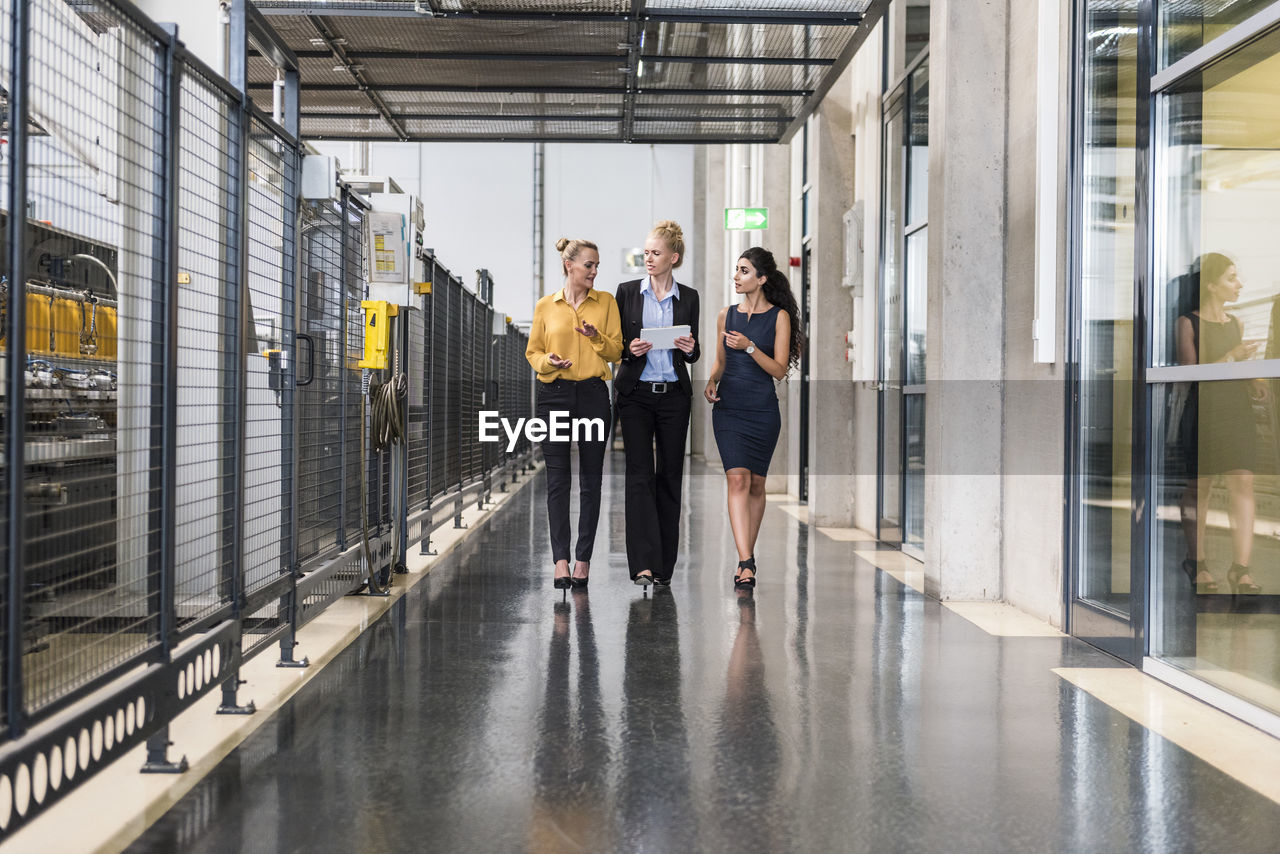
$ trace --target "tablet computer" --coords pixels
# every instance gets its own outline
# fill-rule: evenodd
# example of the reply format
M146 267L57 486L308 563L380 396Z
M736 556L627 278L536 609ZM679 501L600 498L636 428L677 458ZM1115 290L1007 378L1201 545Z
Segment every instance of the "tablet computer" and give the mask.
M645 328L641 329L640 339L649 342L654 349L674 349L676 338L690 335L690 325L678 325L677 326Z

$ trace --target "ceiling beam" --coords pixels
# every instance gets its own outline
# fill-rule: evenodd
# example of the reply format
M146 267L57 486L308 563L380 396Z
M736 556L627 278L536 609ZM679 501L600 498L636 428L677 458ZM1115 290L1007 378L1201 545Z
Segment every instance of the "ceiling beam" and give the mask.
M400 93L426 92L431 93L484 93L598 95L626 95L629 89L624 86L590 87L482 84L475 85L407 84L378 85L362 82L355 86L344 84L303 84L303 96L308 93L361 92L372 95L377 92ZM769 98L774 97L809 97L815 91L811 89L776 89L639 87L636 91L639 96L735 96ZM270 83L254 81L248 88L253 91L270 90Z
M307 133L307 139L317 141L466 142L551 142L574 143L618 143L617 135L599 136L562 136L551 134L483 135L411 135L406 139L384 134L374 135L357 133L345 134L325 134ZM777 135L764 136L758 135L737 137L727 136L703 137L695 135L685 136L649 136L641 135L634 141L643 144L673 144L686 145L693 144L716 145L741 144L777 144L780 140Z
M642 53L644 44L645 26L641 19L646 9L646 0L631 0L631 13L628 25L628 38L626 80L626 92L623 103L623 118L620 130L620 136L624 142L630 142L633 134L635 122L635 105L640 73L642 69Z
M346 56L353 62L385 60L464 61L503 62L592 62L616 64L629 58L629 54L530 53L425 51L398 50L394 51L347 51ZM641 54L640 58L653 63L763 65L786 66L832 66L837 60L833 58L776 57L708 55L671 55ZM328 50L303 50L295 53L299 59L330 59L334 55Z
M865 12L865 25L855 30L845 48L837 59L831 70L827 72L815 91L809 96L795 119L782 136L782 141L789 141L799 129L834 85L876 25L887 12L890 0L872 0Z
M358 88L376 108L392 131L400 135L403 141L407 141L405 130L401 124L396 120L388 106L375 90L369 86L360 68L348 58L343 43L336 34L332 25L324 16L314 16L309 19L319 35L336 59L356 83Z
M347 7L338 2L308 4L275 0L260 0L255 4L264 16L312 16L393 18L427 20L435 18L481 21L630 23L634 17L631 13L589 12L528 12L489 10L447 10L419 12L407 3L401 8ZM855 11L764 9L667 8L644 11L640 19L644 23L707 23L760 24L786 26L857 26L864 16Z
M402 121L544 121L577 122L604 121L618 122L624 120L624 115L620 113L594 115L577 113L565 115L549 114L493 114L471 113L394 113L395 118ZM794 120L792 116L761 117L745 116L717 116L697 115L686 116L644 115L638 114L634 116L635 123L673 122L688 123L763 123L786 124ZM352 113L336 111L313 111L301 113L301 119L324 120L375 120L383 117L378 113Z

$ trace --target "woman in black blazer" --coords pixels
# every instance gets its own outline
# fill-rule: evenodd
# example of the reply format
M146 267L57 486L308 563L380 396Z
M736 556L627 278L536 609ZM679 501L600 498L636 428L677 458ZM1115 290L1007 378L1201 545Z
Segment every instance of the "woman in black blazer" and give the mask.
M698 338L699 310L698 293L692 288L675 282L672 270L680 265L685 248L681 226L667 219L658 223L647 238L644 253L647 277L622 283L616 292L623 335L623 353L615 384L626 457L625 513L628 571L635 584L669 586L677 558L685 445L690 419L692 390L687 367L700 357ZM691 334L675 338L676 348L656 350L640 336L643 328L689 325Z

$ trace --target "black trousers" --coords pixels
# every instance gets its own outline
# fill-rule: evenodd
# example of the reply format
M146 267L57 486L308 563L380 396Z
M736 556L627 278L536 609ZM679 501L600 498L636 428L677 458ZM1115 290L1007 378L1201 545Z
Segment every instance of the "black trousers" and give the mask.
M550 424L552 412L567 412L569 419L599 419L604 430L589 429L581 432L578 443L579 457L579 532L574 555L575 560L589 561L592 556L600 509L603 462L606 449L605 439L611 416L608 389L603 380L597 378L578 381L558 379L548 383L538 383L536 403L537 416ZM549 436L541 444L547 475L547 508L554 561L569 560L571 535L569 505L571 486L571 441L555 441Z
M618 412L624 441L626 464L625 505L627 557L631 578L647 568L658 579L668 579L672 576L678 554L683 467L692 400L674 383L669 384L667 393L654 393L648 383L640 382L630 393L618 396Z

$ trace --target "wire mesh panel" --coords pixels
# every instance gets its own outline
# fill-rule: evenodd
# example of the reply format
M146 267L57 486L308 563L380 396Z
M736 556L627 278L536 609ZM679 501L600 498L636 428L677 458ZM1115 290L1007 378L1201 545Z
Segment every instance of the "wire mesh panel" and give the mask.
M250 592L288 570L287 509L289 477L285 467L287 434L284 390L285 354L293 350L292 312L285 307L293 300L292 260L294 256L293 230L287 221L295 215L295 180L297 152L258 118L250 122L248 150L248 278L251 322L246 384L244 502L244 552L245 590Z
M408 377L406 440L408 444L408 475L407 492L409 513L413 512L425 505L429 494L429 454L428 393L431 346L429 335L429 321L422 310L408 311L409 336L407 349ZM429 306L429 297L424 297L419 304Z
M432 354L430 363L431 377L430 447L431 463L431 494L436 495L443 493L449 483L449 450L451 443L452 412L449 407L450 395L450 365L456 340L450 335L449 316L450 291L448 277L434 258L431 265L432 292L429 299Z
M446 424L447 450L445 462L446 470L446 486L451 488L461 484L460 445L463 392L461 385L461 362L465 355L462 322L462 303L463 289L460 282L447 275L444 282L448 295L446 306L446 318L449 329L448 370L448 383L445 410L449 415Z
M236 469L240 462L235 455L239 423L237 394L242 358L235 345L242 273L237 249L241 238L238 164L240 153L239 113L224 93L198 71L188 68L181 78L179 262L179 336L176 564L176 600L179 623L199 620L231 600L231 577L237 563L234 524Z
M346 462L343 535L349 542L359 534L361 503L361 418L362 378L358 363L363 356L364 324L361 303L364 292L364 278L365 264L363 255L364 209L348 195L344 195L345 241L343 279L344 311L343 315L345 351L343 355L342 370L345 374L342 417L344 426L343 440Z
M304 562L337 543L340 535L343 473L345 350L344 338L345 298L342 260L344 220L341 205L331 201L303 204L299 234L302 279L298 313L300 335L297 402L298 412L298 560Z
M461 301L461 325L462 345L458 368L461 394L458 423L460 480L467 483L476 476L474 457L475 443L472 433L476 414L476 403L478 396L478 384L475 342L477 303L474 297L459 282Z
M26 348L4 346L9 358L26 359L25 387L10 392L23 395L25 409L22 507L24 538L23 703L31 714L128 664L156 642L158 622L150 597L156 590L159 480L152 459L160 444L155 417L163 354L157 333L163 310L155 242L162 233L163 55L157 43L107 5L36 0L26 5L30 15L29 142L25 152L29 202L25 244L26 282L3 282L4 300L24 300ZM10 52L1 50L7 87ZM3 9L7 42L10 9Z

